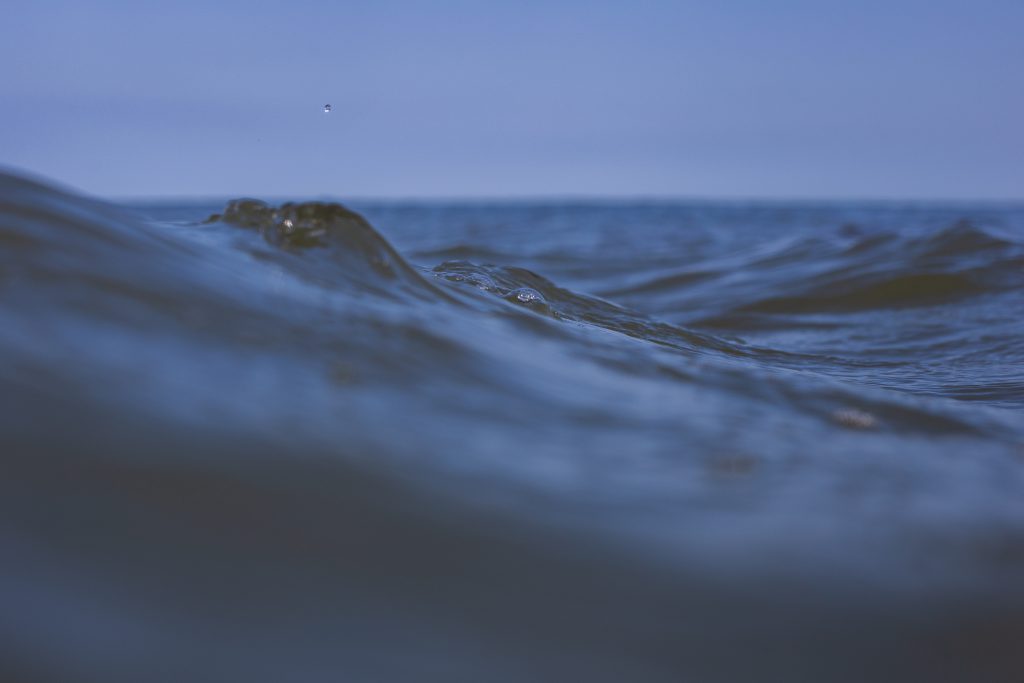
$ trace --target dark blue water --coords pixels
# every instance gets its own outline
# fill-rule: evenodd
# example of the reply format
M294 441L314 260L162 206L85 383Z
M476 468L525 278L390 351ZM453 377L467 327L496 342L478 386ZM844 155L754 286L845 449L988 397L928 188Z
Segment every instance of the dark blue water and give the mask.
M0 597L0 678L14 681L567 681L1017 680L1024 668L1024 207L1004 205L652 202L383 203L184 202L119 207L14 175L0 176Z

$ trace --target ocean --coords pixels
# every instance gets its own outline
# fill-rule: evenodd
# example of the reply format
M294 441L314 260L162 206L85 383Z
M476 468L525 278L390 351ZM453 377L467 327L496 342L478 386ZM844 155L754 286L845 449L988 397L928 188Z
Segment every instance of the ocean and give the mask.
M0 634L0 679L8 681L1012 681L1024 675L1024 205L967 203L609 200L348 202L240 199L115 203L9 172L0 176Z

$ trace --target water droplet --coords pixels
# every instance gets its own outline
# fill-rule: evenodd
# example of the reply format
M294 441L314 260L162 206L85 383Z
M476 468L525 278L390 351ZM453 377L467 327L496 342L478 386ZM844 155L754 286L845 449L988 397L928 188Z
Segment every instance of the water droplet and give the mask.
M330 104L325 104L323 108L324 113L330 113L332 109L332 105Z

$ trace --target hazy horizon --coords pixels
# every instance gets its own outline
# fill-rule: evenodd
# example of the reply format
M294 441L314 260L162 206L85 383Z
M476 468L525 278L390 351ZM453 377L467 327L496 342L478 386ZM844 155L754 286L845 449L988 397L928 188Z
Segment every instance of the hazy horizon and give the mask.
M229 192L213 194L149 194L99 193L52 176L7 165L0 165L0 172L22 176L72 192L131 205L196 205L242 198L258 199L269 203L291 201L330 201L357 204L371 203L394 204L491 204L554 204L649 203L653 204L724 203L831 205L835 204L951 206L964 205L989 205L1024 209L1024 197L960 197L954 196L932 197L897 196L809 196L724 194L718 195L595 193L504 194L422 195L407 194L377 195L342 194L329 192L284 194L280 193Z

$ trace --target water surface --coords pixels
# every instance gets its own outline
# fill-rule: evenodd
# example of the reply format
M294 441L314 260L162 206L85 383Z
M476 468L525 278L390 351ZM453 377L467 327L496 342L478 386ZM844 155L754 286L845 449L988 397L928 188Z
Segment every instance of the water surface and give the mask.
M0 446L2 461L1 669L8 680L560 681L565 680L1009 680L1024 673L1024 421L1024 207L992 204L617 202L420 203L211 201L114 205L11 174L0 176Z

